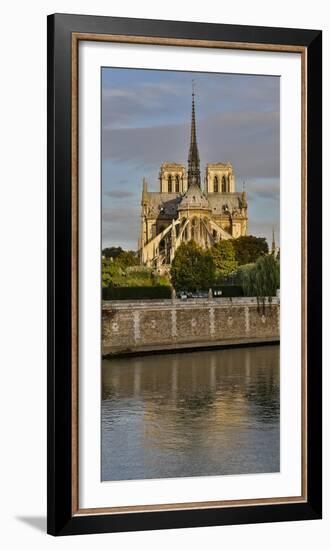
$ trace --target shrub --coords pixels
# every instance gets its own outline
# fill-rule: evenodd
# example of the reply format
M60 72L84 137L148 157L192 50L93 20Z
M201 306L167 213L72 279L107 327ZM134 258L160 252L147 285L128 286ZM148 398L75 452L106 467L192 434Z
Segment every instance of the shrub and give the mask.
M110 286L102 289L102 300L134 300L157 299L167 299L171 298L171 286L144 286L114 287Z

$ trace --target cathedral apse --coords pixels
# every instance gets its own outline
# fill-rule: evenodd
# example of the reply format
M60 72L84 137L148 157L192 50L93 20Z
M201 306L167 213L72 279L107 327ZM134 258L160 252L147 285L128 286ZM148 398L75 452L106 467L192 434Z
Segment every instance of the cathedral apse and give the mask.
M187 166L174 162L162 162L159 174L159 191L150 191L147 179L143 179L141 206L141 226L138 250L141 264L161 270L171 264L178 246L183 242L193 240L203 248L209 248L222 239L232 239L247 235L248 225L248 207L246 191L236 192L234 168L229 160L206 164L204 178L201 174L199 150L197 141L195 93L193 88L192 95L190 138Z

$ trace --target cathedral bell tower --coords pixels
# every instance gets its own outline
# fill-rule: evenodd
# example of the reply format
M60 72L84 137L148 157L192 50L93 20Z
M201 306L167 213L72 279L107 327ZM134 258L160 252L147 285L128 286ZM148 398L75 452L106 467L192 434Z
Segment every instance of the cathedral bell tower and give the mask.
M188 160L188 188L193 185L196 185L200 187L201 180L200 175L200 161L197 143L196 133L195 110L195 99L194 84L193 82L192 99L192 105L191 128L191 133L189 153Z

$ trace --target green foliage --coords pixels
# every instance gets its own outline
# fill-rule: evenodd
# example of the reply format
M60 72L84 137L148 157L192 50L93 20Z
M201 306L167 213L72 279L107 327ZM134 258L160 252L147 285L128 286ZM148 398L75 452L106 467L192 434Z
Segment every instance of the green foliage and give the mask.
M120 247L110 247L102 250L102 256L106 258L114 258L114 259L124 250Z
M125 268L133 266L137 266L139 262L138 257L136 252L131 250L129 251L123 251L117 256L115 260L121 268L125 269Z
M159 287L159 286L171 288L168 278L156 274L150 269L137 265L138 261L136 253L132 251L122 251L115 257L111 256L102 258L102 288L139 287Z
M129 286L117 287L109 286L102 289L102 300L134 300L157 299L167 299L171 298L171 287L163 285L164 286Z
M234 246L232 240L221 240L211 248L211 254L213 258L216 268L216 274L219 279L222 280L228 276L228 275L236 270L237 266L237 262L235 256L235 251Z
M243 265L253 263L255 263L259 257L268 254L268 245L266 239L261 237L249 236L242 236L232 241L234 247L236 259L239 265Z
M263 299L267 297L275 296L277 290L280 286L280 264L273 256L268 254L259 258L256 263L243 266L237 270L236 277L236 281L242 285L245 296L255 296Z
M129 251L125 251L120 247L109 247L111 248L106 248L102 250L102 259L112 261L122 268L125 268L131 266L135 266L139 264L137 253L131 250Z
M215 264L210 252L199 247L194 240L185 243L183 243L178 247L173 260L170 271L172 284L176 290L194 291L204 289L209 289L214 284L215 278Z
M102 258L102 287L106 287L111 284L115 279L120 277L123 275L123 271L118 263L114 261L112 257L108 258Z
M257 296L263 297L276 295L276 291L280 286L280 266L279 262L275 259L273 255L266 255L258 259L256 263L255 272L256 288Z
M252 272L255 267L255 263L239 266L233 277L236 284L241 285L245 296L253 296L253 283Z

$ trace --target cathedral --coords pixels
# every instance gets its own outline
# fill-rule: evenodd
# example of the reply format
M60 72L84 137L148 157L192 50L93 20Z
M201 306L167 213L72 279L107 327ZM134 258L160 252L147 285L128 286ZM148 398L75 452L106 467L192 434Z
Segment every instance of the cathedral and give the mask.
M187 170L183 164L164 162L161 166L159 176L159 192L149 191L147 181L143 179L143 185L141 207L141 231L139 241L139 255L141 264L162 271L169 267L174 257L176 250L181 243L193 239L200 247L207 248L212 246L221 239L230 239L247 235L247 201L245 192L235 192L235 176L233 168L230 162L219 162L206 165L203 191L201 187L200 161L196 133L195 108L195 95L193 91L192 96L191 131Z

